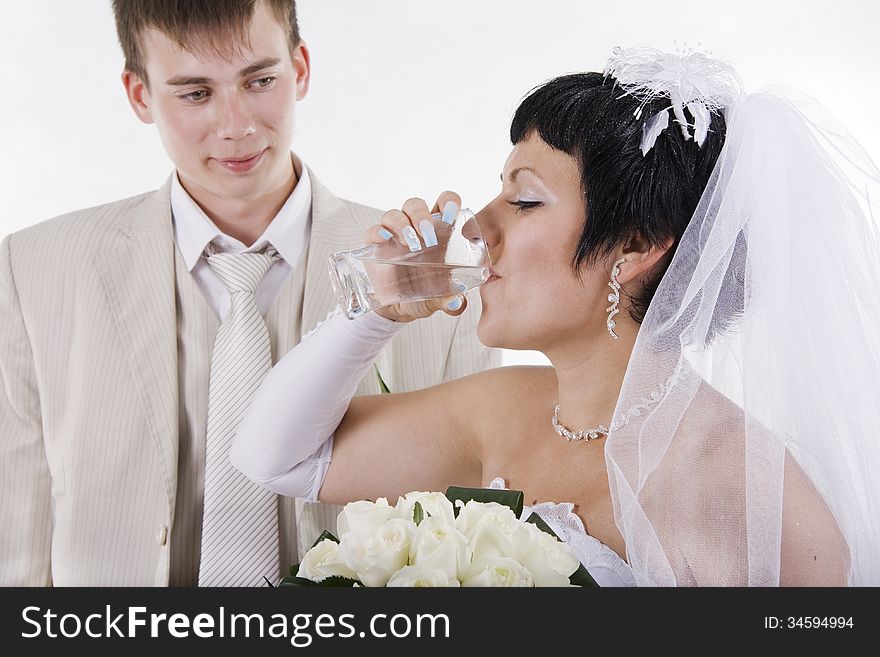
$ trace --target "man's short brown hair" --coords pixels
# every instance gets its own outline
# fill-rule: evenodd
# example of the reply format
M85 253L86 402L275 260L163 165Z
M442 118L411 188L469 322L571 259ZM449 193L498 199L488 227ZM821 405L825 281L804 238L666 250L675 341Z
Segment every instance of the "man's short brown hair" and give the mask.
M118 37L125 57L125 67L148 84L141 41L144 30L150 28L157 29L186 50L213 50L219 54L228 56L240 50L247 42L247 30L258 3L262 1L280 24L287 25L291 54L300 41L296 13L295 0L112 0Z

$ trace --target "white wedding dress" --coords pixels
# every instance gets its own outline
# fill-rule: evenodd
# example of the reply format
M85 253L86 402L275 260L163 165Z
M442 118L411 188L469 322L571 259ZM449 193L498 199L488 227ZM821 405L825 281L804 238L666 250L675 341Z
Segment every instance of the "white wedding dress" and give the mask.
M570 503L543 502L532 506L524 506L522 516L523 521L533 512L540 516L559 538L571 547L577 557L600 587L636 586L635 576L631 567L612 549L587 533L581 520L574 512L574 505ZM507 489L503 478L497 477L490 482L489 489Z

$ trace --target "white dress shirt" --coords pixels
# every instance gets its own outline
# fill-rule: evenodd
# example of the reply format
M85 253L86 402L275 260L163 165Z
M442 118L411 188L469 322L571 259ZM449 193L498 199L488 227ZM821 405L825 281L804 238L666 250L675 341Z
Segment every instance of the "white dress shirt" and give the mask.
M294 166L299 177L296 186L282 207L261 236L249 248L238 240L223 233L203 211L182 186L176 173L172 178L170 196L176 245L185 263L211 307L221 322L230 309L230 295L225 285L202 256L207 245L212 241L219 252L258 252L270 243L282 257L273 264L260 283L256 292L256 302L259 312L264 315L303 253L308 242L311 222L311 187L308 171L294 156Z

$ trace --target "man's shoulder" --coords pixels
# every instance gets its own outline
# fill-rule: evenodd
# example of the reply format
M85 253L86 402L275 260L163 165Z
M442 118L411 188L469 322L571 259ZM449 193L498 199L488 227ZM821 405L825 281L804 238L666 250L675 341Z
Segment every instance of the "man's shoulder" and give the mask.
M348 215L362 230L377 223L383 211L373 207L338 196L334 193L321 182L313 170L309 169L309 174L312 187L312 196L313 210L321 214L322 218L336 216L339 210Z
M356 224L365 229L377 223L383 212L382 210L360 203L343 198L337 197L339 203L343 205L354 220Z
M352 212L356 212L360 214L374 216L379 216L384 212L377 208L344 198L338 199L349 208Z
M41 244L47 241L64 241L76 236L81 239L84 235L103 233L117 225L120 219L135 210L158 192L154 190L127 198L91 207L72 211L46 220L16 232L10 236L21 248L31 244Z

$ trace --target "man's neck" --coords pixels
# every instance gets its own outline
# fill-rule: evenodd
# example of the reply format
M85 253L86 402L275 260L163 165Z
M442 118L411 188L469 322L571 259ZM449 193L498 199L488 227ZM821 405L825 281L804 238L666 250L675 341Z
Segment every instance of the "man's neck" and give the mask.
M240 198L232 199L219 197L203 189L192 189L184 180L180 180L181 184L190 196L222 233L239 241L249 248L263 234L285 203L299 180L292 166L287 180L268 193L255 198Z

